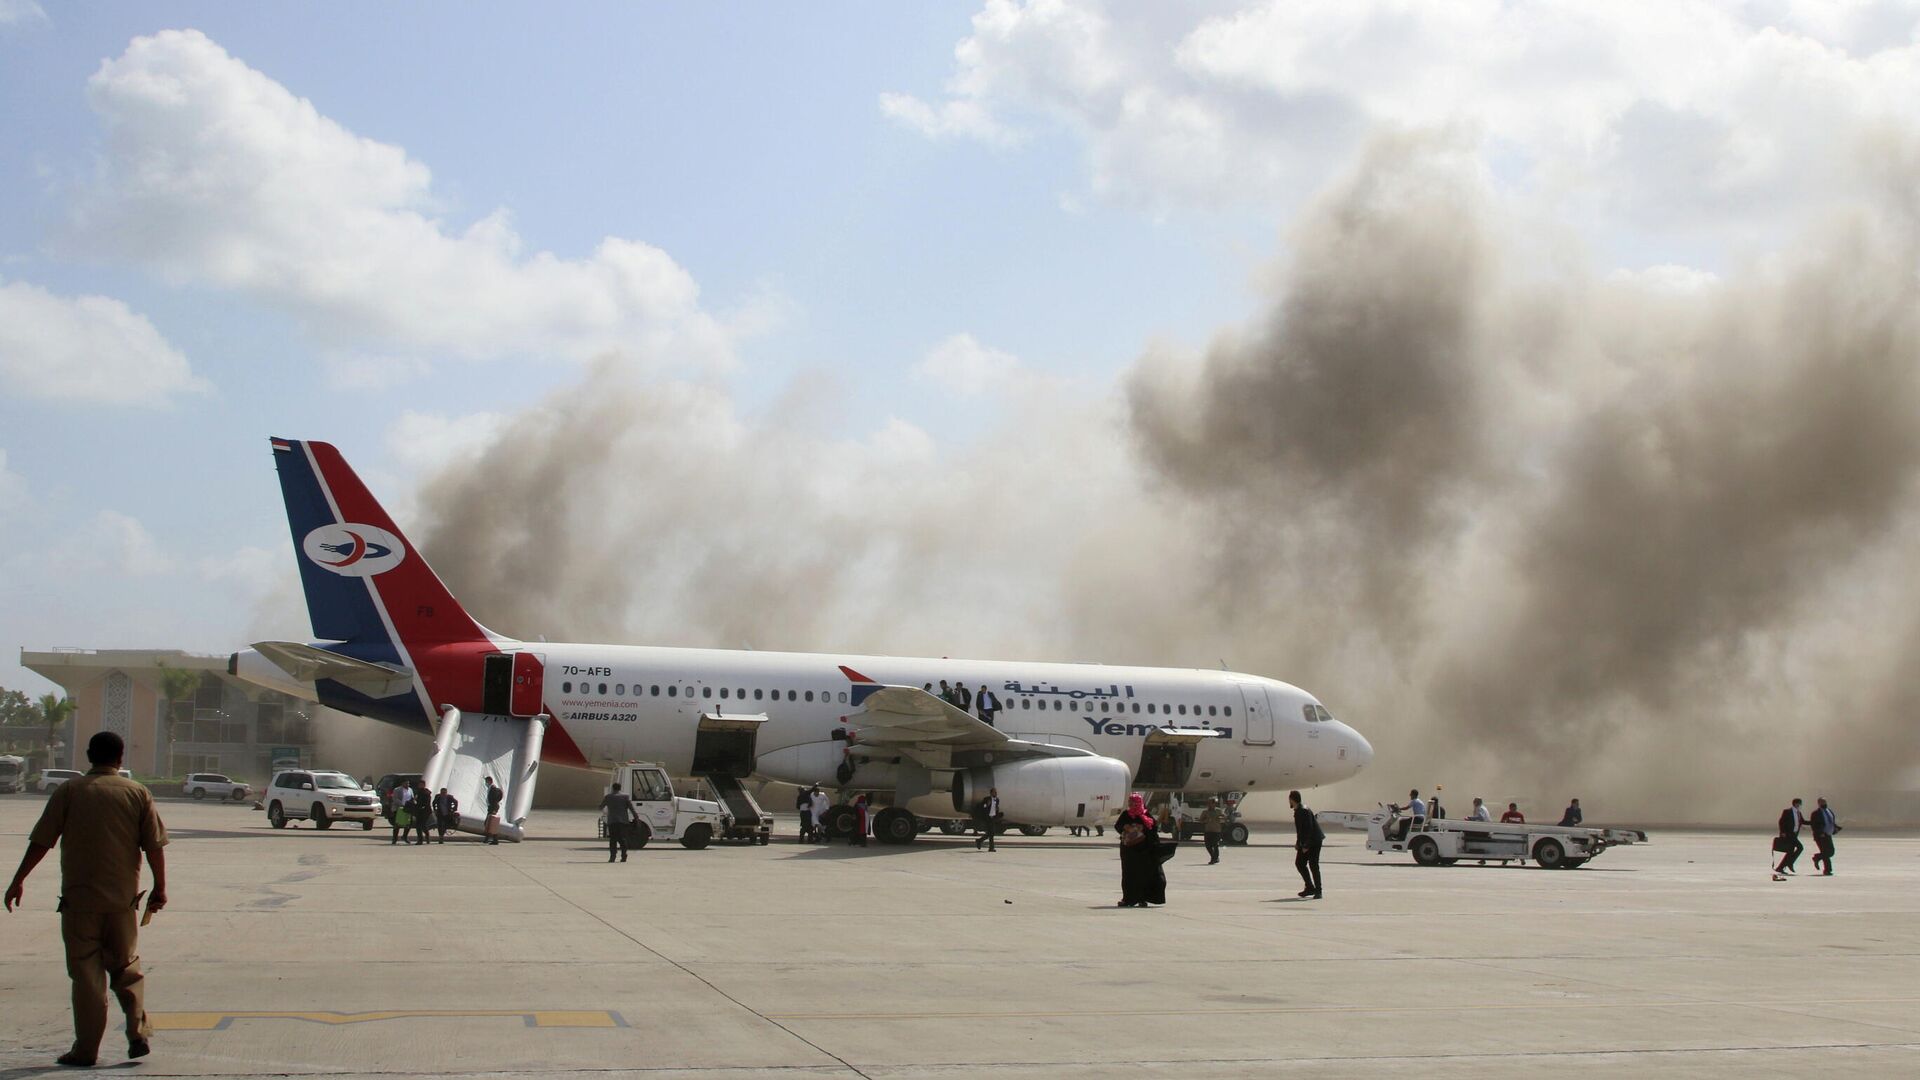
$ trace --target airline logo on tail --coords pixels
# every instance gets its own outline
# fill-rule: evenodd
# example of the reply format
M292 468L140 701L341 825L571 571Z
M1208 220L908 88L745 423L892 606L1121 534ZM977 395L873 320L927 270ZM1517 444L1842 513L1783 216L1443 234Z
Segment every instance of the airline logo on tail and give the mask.
M391 533L378 527L356 523L325 525L310 531L302 541L302 549L307 559L328 572L349 577L372 577L397 567L405 559L405 545Z

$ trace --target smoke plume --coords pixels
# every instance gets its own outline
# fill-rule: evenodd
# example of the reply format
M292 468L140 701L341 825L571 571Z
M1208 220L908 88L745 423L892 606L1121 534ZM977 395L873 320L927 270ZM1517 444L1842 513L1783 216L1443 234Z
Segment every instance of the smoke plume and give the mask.
M1385 136L1299 219L1266 310L1196 351L1152 346L1109 388L1031 380L1007 397L999 426L978 438L838 412L832 385L803 378L759 414L744 413L718 386L656 381L613 359L507 424L490 451L435 476L422 491L421 547L483 622L526 638L1231 666L1300 683L1372 738L1380 756L1342 803L1432 786L1527 802L1581 795L1596 819L1701 820L1763 816L1794 793L1875 791L1916 763L1920 579L1905 557L1920 523L1920 324L1915 155L1902 144L1866 148L1860 195L1808 227L1793 248L1719 276L1599 275L1576 244L1502 199L1469 152L1445 135Z

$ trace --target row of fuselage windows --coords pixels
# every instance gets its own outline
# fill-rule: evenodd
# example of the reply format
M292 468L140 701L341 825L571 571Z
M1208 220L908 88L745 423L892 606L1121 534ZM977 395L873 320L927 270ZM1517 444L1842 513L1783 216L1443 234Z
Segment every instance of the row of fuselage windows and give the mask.
M1233 716L1231 706L1224 706L1101 701L1097 712L1113 714L1127 713L1130 705L1132 714L1226 717ZM742 700L765 701L796 701L815 702L815 691L775 690L718 687L700 687L697 696L705 699ZM633 696L696 698L696 688L688 687L635 684L632 688ZM1075 700L1064 702L1056 698L1052 700L1052 711L1095 712L1094 704ZM592 684L584 682L577 685L580 693L606 696L611 688L607 683ZM818 701L844 704L850 701L847 692L832 693L820 691ZM1017 709L1047 711L1047 701L1036 702L1030 698L1019 698ZM617 683L611 686L612 696L627 697L627 684ZM562 683L562 693L574 693L575 683L568 681Z

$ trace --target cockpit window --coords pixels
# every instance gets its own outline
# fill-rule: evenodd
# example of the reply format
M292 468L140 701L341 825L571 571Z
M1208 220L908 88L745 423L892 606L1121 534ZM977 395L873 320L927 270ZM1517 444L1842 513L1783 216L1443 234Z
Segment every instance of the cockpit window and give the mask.
M1305 722L1311 723L1318 722L1318 718L1315 707L1312 703L1304 703L1302 707Z
M1324 707L1317 704L1309 704L1304 707L1309 722L1316 722L1329 723L1334 721L1333 717Z

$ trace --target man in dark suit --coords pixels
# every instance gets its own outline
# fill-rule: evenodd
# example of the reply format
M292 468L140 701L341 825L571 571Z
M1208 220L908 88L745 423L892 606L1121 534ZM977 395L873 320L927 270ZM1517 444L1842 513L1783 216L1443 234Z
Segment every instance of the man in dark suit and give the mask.
M983 683L974 699L975 706L979 719L990 726L994 726L997 714L1000 710L999 698Z
M1583 821L1583 814L1578 798L1573 798L1565 811L1558 825L1562 827L1576 827L1581 825Z
M973 701L973 693L962 684L956 682L953 689L954 695L953 705L963 712L970 712Z
M1296 834L1296 866L1306 886L1298 895L1303 898L1321 899L1323 895L1319 858L1324 840L1324 833L1312 811L1304 806L1301 794L1297 789L1289 792L1289 801L1293 811Z
M1776 846L1782 853L1782 858L1774 871L1776 875L1791 875L1795 873L1794 867L1805 846L1797 839L1805 823L1801 798L1794 798L1789 807L1783 810L1778 823L1779 835Z
M1839 829L1835 815L1824 796L1817 799L1817 807L1810 820L1818 851L1813 860L1815 867L1824 866L1823 876L1831 876L1833 872L1833 859L1835 848L1834 835Z

